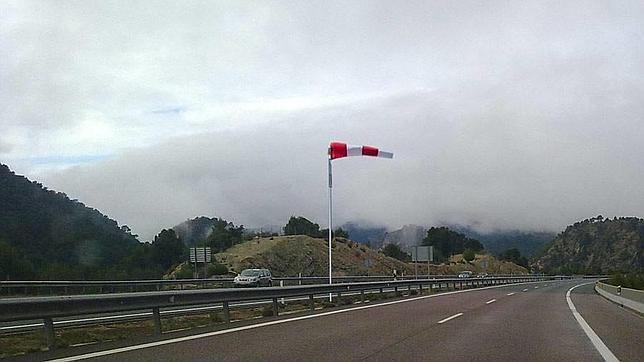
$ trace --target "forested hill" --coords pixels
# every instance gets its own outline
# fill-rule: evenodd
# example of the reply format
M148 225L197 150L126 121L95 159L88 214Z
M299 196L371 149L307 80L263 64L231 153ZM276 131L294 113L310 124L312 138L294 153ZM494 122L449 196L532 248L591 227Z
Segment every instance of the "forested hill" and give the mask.
M608 219L599 216L570 225L550 243L543 254L535 261L534 266L540 270L551 273L577 274L586 273L593 274L619 272L636 272L641 273L644 269L644 220L633 217L627 217Z
M75 279L122 278L145 274L145 266L135 260L138 256L142 257L142 246L126 226L119 227L117 222L77 201L69 199L65 194L49 190L41 184L15 174L6 165L0 164L0 280L11 279Z

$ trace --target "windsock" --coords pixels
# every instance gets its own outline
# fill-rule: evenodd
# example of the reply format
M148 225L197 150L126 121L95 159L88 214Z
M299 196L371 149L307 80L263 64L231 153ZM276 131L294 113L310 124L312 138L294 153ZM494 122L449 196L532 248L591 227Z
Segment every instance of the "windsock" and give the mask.
M384 151L372 146L362 145L364 146L350 145L339 142L331 142L329 146L329 156L331 160L339 158L347 157L352 156L368 156L375 157L386 158L393 159L393 153Z

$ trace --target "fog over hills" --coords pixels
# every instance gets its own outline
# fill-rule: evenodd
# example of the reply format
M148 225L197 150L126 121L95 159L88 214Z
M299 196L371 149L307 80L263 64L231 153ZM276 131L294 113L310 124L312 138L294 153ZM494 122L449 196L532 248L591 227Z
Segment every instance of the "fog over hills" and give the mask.
M395 153L394 160L355 158L334 161L335 225L361 219L394 230L404 225L471 225L480 233L496 230L557 231L589 215L644 215L644 165L642 158L644 99L644 5L643 1L595 2L571 1L412 2L168 2L153 9L116 2L78 2L64 7L55 2L0 2L0 53L5 65L0 72L0 158L12 169L77 199L132 227L132 232L149 241L160 230L197 215L212 215L244 225L282 225L294 214L325 224L327 217L327 144L334 140L373 145Z

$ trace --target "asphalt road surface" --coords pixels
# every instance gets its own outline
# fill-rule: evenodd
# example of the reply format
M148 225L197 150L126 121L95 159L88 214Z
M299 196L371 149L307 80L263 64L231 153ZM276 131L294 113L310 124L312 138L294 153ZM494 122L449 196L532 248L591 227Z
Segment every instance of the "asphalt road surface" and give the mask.
M381 307L374 304L356 305L347 309L327 311L313 315L284 316L254 325L149 343L145 346L134 346L100 356L93 356L93 360L108 361L334 361L342 360L399 361L446 360L487 361L495 360L512 361L599 361L604 360L570 311L565 297L567 290L574 286L588 281L572 280L566 281L529 283L468 291L429 297L425 296L385 302ZM616 357L623 361L642 361L644 357L644 318L602 299L592 291L592 284L574 289L571 296L577 310ZM69 350L61 353L75 353Z

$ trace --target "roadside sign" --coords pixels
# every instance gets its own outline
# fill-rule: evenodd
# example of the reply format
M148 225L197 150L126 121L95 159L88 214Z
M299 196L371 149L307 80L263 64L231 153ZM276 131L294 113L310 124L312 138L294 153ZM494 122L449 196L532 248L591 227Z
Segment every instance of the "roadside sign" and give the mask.
M212 261L212 257L211 248L209 247L204 248L202 247L198 247L196 248L190 248L190 262L193 263L209 263Z
M429 261L430 259L430 247L428 246L413 246L411 250L412 257L412 261L416 262L423 261Z

